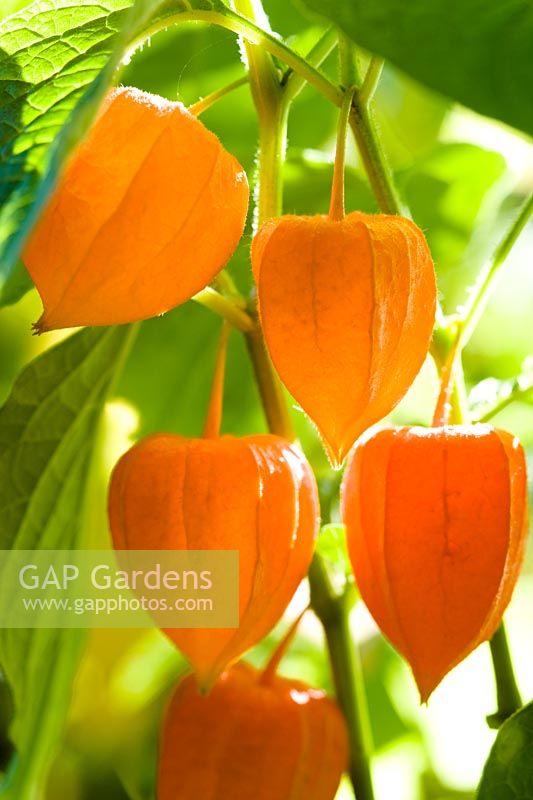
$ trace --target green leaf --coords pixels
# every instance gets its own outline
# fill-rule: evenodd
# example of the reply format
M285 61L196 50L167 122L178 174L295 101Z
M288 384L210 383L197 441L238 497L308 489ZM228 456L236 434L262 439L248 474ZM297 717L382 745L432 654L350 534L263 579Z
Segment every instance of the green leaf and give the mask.
M490 4L485 0L464 0L450 4L449 0L352 0L299 0L308 10L318 13L337 25L360 46L388 60L425 85L483 114L503 121L533 135L533 111L531 43L533 39L533 6L529 0L499 0Z
M194 18L196 9L227 11L220 2L168 0L88 0L74 4L69 0L38 0L0 23L0 195L0 305L17 300L29 286L18 260L26 238L55 184L63 164L92 121L105 93L117 76L117 71L130 44L140 38L150 22L158 16L169 19L178 14Z
M82 529L82 509L86 478L100 415L112 378L125 350L130 332L128 326L83 330L37 358L21 373L0 413L0 549L70 549L79 546ZM43 777L64 723L82 639L79 631L46 629L7 629L0 631L0 662L14 694L15 718L11 734L18 751L16 767L0 795L20 800L30 800Z
M524 800L533 796L533 771L531 767L533 760L533 703L530 703L506 721L500 729L485 766L477 795L477 800Z

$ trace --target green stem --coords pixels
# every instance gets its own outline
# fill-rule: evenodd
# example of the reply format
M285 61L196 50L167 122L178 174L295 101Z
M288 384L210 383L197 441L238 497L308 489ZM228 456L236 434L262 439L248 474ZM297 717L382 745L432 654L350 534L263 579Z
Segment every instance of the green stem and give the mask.
M234 301L226 297L210 287L207 287L192 297L195 302L206 307L226 320L236 328L246 333L252 331L255 326L254 321L250 315L244 310L239 307Z
M244 309L246 306L246 301L238 289L231 275L226 269L222 269L215 277L212 282L211 287L218 292L229 298L234 300L237 305Z
M259 145L257 179L256 228L268 219L280 215L282 203L282 171L286 137L287 108L280 100L275 109L269 109L259 121ZM246 341L267 421L270 430L292 442L296 438L290 412L281 383L274 369L266 348L262 331L258 317L252 330L246 332Z
M373 119L372 113L367 103L363 101L359 90L354 97L350 123L367 176L381 213L409 216L408 211L404 208L396 190L393 177L382 150ZM360 77L354 48L350 41L340 35L339 40L339 48L341 72L341 79L345 88L353 85L360 86Z
M374 794L370 767L371 737L362 669L357 648L353 645L349 622L349 616L351 605L349 595L337 595L333 589L323 561L319 555L315 554L309 573L312 607L323 626L326 638L337 698L346 720L349 734L349 774L357 800L374 800Z
M462 318L461 348L466 346L478 323L486 304L495 280L520 234L533 213L533 193L531 193L522 206L518 214L494 254L492 261L481 274L476 288L470 299Z
M512 403L523 399L527 399L533 392L533 377L532 382L521 385L517 379L517 381L507 396L500 400L487 410L475 420L479 422L488 422Z
M254 329L246 334L246 341L251 362L254 370L256 381L267 421L268 427L270 431L290 441L294 441L296 437L289 409L285 397L283 388L275 372L265 346L261 328L258 324Z
M467 395L463 368L461 363L460 368L456 373L450 398L451 410L451 414L455 424L464 424L471 421L468 414L468 420L465 411L468 407L467 400Z
M260 44L250 42L247 38L243 36L243 43L249 67L249 77L252 94L258 113L260 121L266 118L279 103L280 89L279 77L269 50ZM241 17L247 19L256 26L258 21L265 17L260 0L234 0L235 9Z
M331 27L325 32L306 55L306 62L315 68L319 67L327 58L337 46L338 36L335 28ZM292 102L298 95L307 83L306 79L292 68L288 68L281 79L281 84L284 88L284 99L286 103Z
M251 90L259 121L259 139L258 162L256 181L259 190L256 197L256 227L260 227L267 219L279 215L282 203L282 172L286 143L288 106L282 101L283 91L280 77L271 56L262 46L251 44L244 39L244 44L249 65L249 74ZM260 0L234 0L236 10L255 24L264 14Z
M259 228L265 221L280 214L282 207L282 195L283 185L282 174L286 145L288 106L280 98L279 102L259 119L259 145L257 163L257 184L259 188L256 196L255 223L255 229Z
M368 105L371 101L375 92L380 79L384 64L383 59L376 57L372 57L368 66L359 95L360 101L363 105Z
M368 106L361 102L357 92L354 99L350 123L367 176L381 212L387 214L410 216L409 211L400 199L396 189L390 168L386 160L376 131L372 113Z
M514 673L513 666L506 632L503 621L490 641L490 650L495 673L498 710L486 719L491 728L498 728L504 721L521 708L523 704Z
M201 114L223 98L237 89L248 84L249 82L249 78L247 74L242 77L237 79L202 98L188 108L189 112L197 116L201 115Z
M282 203L282 171L286 140L287 122L287 107L283 102L283 92L278 73L270 56L262 48L248 43L246 49L249 65L250 84L259 122L259 140L255 221L256 228L268 219L280 215ZM259 320L256 316L256 324L246 335L246 341L267 421L269 430L291 441L296 439L289 409L285 399L284 391L267 352ZM236 0L236 9L251 17L252 21L263 13L259 0Z
M360 77L357 62L355 48L350 39L342 34L339 34L339 56L341 79L344 89L347 89L352 86L360 87Z
M141 33L131 44L131 49L135 49L142 43L162 30L180 22L195 21L216 25L231 31L241 37L247 42L254 45L281 60L302 77L335 105L341 106L343 94L341 90L336 86L324 75L304 58L271 33L263 30L244 16L227 9L223 13L216 11L193 10L176 14L168 12L162 15L148 28Z

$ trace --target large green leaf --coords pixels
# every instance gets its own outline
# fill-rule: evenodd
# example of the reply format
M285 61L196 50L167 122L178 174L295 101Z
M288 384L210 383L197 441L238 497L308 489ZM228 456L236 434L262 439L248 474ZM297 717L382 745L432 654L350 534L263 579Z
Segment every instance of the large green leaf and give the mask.
M66 549L78 547L82 530L82 508L87 474L100 414L114 373L123 355L130 332L128 326L83 330L33 361L21 374L0 414L0 549ZM79 631L46 629L12 629L0 631L0 662L13 691L16 712L11 734L18 752L15 768L1 795L19 800L34 798L63 725L81 642Z
M181 13L192 17L196 9L217 9L225 14L226 10L220 1L150 0L87 0L74 4L69 0L38 0L0 23L0 208L0 304L15 301L31 286L18 260L25 240L55 184L62 165L93 119L104 94L117 75L117 71L130 44L138 39L151 21L158 16L168 18Z
M530 0L499 0L495 3L484 0L463 0L451 3L446 0L320 0L297 0L308 9L325 17L336 24L359 45L387 59L427 86L484 114L498 119L533 135L533 96L531 89L533 78L533 62L531 58L531 44L533 40L533 6Z
M477 800L523 800L533 797L533 703L530 703L506 721L500 729L486 764L478 791Z

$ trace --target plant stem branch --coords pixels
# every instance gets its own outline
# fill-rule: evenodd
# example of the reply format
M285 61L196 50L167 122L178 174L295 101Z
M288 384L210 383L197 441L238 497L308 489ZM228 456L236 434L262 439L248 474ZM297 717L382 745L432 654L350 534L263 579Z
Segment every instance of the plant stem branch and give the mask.
M495 672L498 710L486 719L491 728L498 728L505 720L522 707L523 704L514 673L506 631L502 622L490 641L490 650Z
M282 205L282 169L285 150L288 108L283 102L283 92L279 75L270 56L263 49L260 41L259 47L246 44L249 66L250 84L259 122L259 144L256 188L255 228L271 217L279 215ZM256 313L254 328L246 333L246 340L268 426L271 431L291 441L296 439L291 417L280 380L275 372L265 346L261 325ZM236 0L236 8L252 18L251 24L255 24L255 18L264 14L259 0ZM240 33L246 39L246 33Z
M285 397L283 388L275 372L265 346L261 329L259 324L246 334L246 341L269 430L273 433L293 442L296 437L289 409Z
M242 36L243 44L249 68L249 77L252 94L258 113L260 121L266 117L278 105L280 92L279 75L268 49L259 44L249 41L246 36ZM267 22L260 0L234 0L235 9L241 17L249 20L257 28L259 22Z
M481 422L489 422L495 416L502 411L512 403L528 397L533 393L533 383L521 386L518 382L509 393L508 395L499 401L477 418L476 421Z
M345 90L352 86L360 87L360 77L357 62L355 47L351 40L343 34L338 34L339 52L339 57L341 81Z
M212 282L211 287L218 292L231 299L234 299L237 305L244 309L246 306L246 301L239 291L231 275L226 269L222 269L215 277Z
M463 314L462 321L461 348L466 346L478 323L486 304L495 280L520 234L533 213L533 193L531 193L522 206L518 214L495 252L492 260L480 276L476 287Z
M366 696L361 665L357 648L353 645L349 623L349 615L351 604L349 595L337 595L333 589L323 561L319 555L315 554L309 573L312 607L322 624L325 633L338 702L345 717L349 734L350 752L349 774L357 800L373 800L374 794L370 769L369 756L371 749L371 739Z
M403 206L395 187L393 176L387 163L376 131L371 111L367 103L362 100L360 90L354 94L350 123L367 176L381 213L409 216L407 209ZM354 45L342 35L339 38L339 47L341 80L345 88L353 85L360 86L360 78Z
M237 89L248 84L249 82L249 78L247 74L218 89L188 107L189 112L197 116L200 115L220 100Z
M192 297L192 300L206 307L226 320L236 328L246 333L254 330L254 321L250 315L233 301L210 287L207 287Z
M331 27L320 38L306 56L307 63L316 68L322 64L337 46L338 36L335 28ZM283 75L281 80L281 84L284 88L284 98L286 103L292 102L298 95L307 83L306 79L292 68L288 68Z
M131 49L135 49L147 39L170 26L181 22L194 21L213 24L231 31L241 37L249 43L257 46L278 58L333 103L338 106L342 105L343 92L324 75L304 58L271 33L263 30L246 17L227 9L224 13L213 11L195 10L176 14L168 13L161 15L151 26L141 33L131 45Z
M353 107L350 122L367 176L381 212L386 214L410 216L409 211L401 200L397 192L389 165L387 163L378 138L372 113L368 106L360 101L358 93L354 95Z
M371 101L375 92L380 79L384 64L384 60L377 57L372 57L371 59L364 78L359 95L359 98L362 105L368 105Z

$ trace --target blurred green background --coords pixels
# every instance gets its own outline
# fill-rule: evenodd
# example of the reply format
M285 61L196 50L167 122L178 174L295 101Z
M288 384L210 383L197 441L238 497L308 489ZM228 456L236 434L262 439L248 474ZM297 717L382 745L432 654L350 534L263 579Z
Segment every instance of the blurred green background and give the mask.
M464 301L477 273L494 248L522 197L533 189L533 149L530 143L505 127L450 104L387 67L377 90L375 109L383 144L416 221L426 232L436 263L442 303L449 313ZM406 666L379 635L364 609L357 605L353 617L354 634L362 645L376 755L374 769L378 800L442 800L471 797L494 737L484 718L496 708L488 648L483 646L443 681L426 707L420 709L414 684ZM152 790L158 725L168 692L186 665L160 632L102 631L92 632L76 683L66 740L53 768L48 791L49 799L150 800ZM103 449L92 481L89 528L91 542L106 543L105 497L107 477L119 454L137 437L160 429L196 436L202 429L220 321L208 311L190 302L161 318L144 323L113 400L106 409ZM522 234L465 356L466 379L475 405L483 410L517 374L533 370L525 361L533 351L532 225ZM244 68L234 34L196 24L185 24L161 34L137 53L123 71L122 82L190 103L242 75ZM337 113L335 109L308 87L296 101L290 119L288 156L285 174L285 211L293 213L325 212L328 206ZM17 304L0 312L0 400L4 400L20 367L65 334L32 337L30 327L40 314L40 300L34 291ZM232 334L225 396L224 431L242 434L265 428L242 337ZM253 177L257 127L248 89L244 86L207 112L202 118ZM533 575L530 557L506 618L519 681L525 699L533 698ZM282 671L328 689L332 689L318 622L308 614ZM266 0L272 26L303 53L315 42L320 32L284 0ZM430 422L437 378L429 361L393 418L401 423ZM533 450L533 410L526 396L497 415L497 424L519 434L530 455ZM347 177L347 209L377 210L352 146ZM325 475L328 467L311 426L297 409L294 417L305 450L319 474ZM229 267L242 291L250 288L249 229ZM280 630L249 655L256 664L264 663ZM286 615L288 620L307 603L304 586ZM2 16L24 4L3 0ZM346 787L340 787L339 799L352 796ZM335 75L335 58L325 68Z

